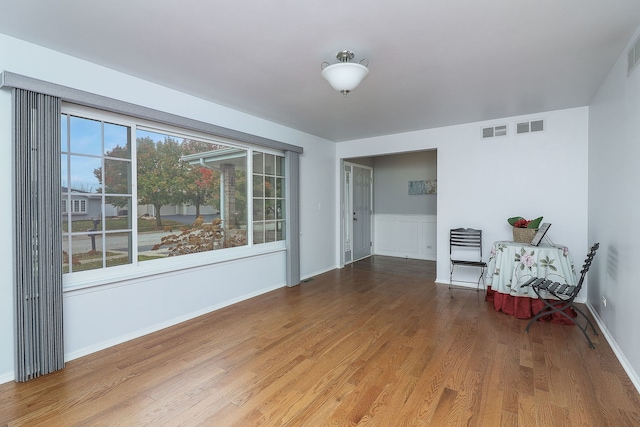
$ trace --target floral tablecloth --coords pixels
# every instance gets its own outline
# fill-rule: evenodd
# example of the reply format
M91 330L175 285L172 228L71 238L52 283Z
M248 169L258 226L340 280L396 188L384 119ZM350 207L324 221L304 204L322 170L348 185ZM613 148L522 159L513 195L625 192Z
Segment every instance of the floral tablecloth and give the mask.
M539 309L543 307L543 303L537 300L537 294L529 287L522 288L521 285L533 277L542 277L553 281L573 285L577 284L573 261L567 247L559 245L552 246L548 245L533 246L509 241L498 241L493 244L488 264L486 281L487 287L487 301L492 301L495 309L520 318L529 318L536 314Z

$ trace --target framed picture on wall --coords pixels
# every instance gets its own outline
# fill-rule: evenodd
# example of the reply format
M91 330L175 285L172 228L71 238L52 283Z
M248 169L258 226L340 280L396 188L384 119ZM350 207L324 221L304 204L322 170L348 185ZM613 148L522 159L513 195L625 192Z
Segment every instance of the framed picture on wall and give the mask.
M409 185L408 192L409 195L413 195L436 194L437 192L437 180L418 180L416 181L409 181Z

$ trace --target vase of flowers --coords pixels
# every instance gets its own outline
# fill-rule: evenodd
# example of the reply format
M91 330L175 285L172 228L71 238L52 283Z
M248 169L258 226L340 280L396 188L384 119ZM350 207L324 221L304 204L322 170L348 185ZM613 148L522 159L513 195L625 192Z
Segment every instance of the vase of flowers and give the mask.
M530 243L537 232L543 217L539 217L532 220L528 220L522 217L518 216L516 217L512 217L507 220L509 224L513 227L513 238L514 242L521 243Z

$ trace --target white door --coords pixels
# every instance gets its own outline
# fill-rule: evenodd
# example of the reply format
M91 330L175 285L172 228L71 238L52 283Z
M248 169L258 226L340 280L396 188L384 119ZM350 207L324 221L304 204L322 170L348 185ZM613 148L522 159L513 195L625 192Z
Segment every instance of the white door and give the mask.
M352 165L352 172L351 176L352 186L352 224L353 236L352 240L353 254L353 261L370 256L372 252L371 227L372 221L372 169L367 167Z

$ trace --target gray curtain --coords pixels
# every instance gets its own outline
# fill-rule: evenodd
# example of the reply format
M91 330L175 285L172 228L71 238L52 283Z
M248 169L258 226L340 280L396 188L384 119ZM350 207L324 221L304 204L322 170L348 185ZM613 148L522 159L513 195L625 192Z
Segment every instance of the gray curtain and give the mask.
M13 93L13 111L15 198L15 279L15 347L16 381L24 381L64 368L63 328L62 257L61 224L60 127L61 102L59 98L14 88Z
M286 284L289 288L300 284L300 271L299 204L300 155L299 153L290 151L285 151L285 159L286 175L288 184L285 188L286 196L286 244L287 248L286 257Z

